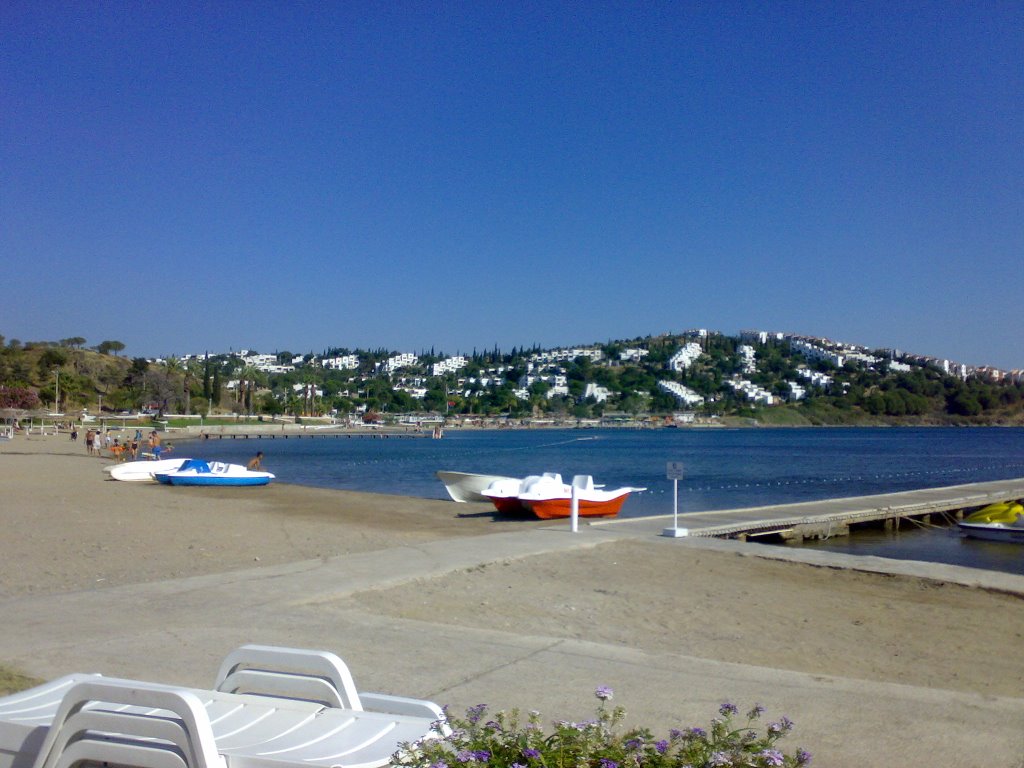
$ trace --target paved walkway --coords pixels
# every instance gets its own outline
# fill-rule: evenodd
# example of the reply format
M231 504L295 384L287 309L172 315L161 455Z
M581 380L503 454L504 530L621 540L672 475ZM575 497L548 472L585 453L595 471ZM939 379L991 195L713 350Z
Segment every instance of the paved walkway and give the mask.
M784 743L790 750L801 744L816 752L816 765L1024 766L1024 698L999 698L808 674L693 658L685 653L655 654L616 646L532 635L526 630L501 632L398 619L368 613L347 598L358 591L392 585L494 562L597 545L622 537L640 537L657 546L730 548L759 547L737 542L670 539L652 535L651 522L628 525L584 527L575 535L560 527L444 541L352 556L85 592L0 601L0 657L38 676L51 677L77 670L194 686L210 686L224 653L244 641L334 650L350 663L360 688L425 697L460 709L483 701L505 708L539 709L546 716L585 718L593 714L590 695L597 685L612 684L634 723L654 726L661 732L672 726L705 724L722 700L771 703L770 717L788 714L798 720L797 735ZM1024 577L992 578L1002 587L1024 594ZM828 557L836 566L855 559L840 555L803 552L799 559ZM968 583L991 578L965 569L953 569ZM914 565L946 579L950 567Z

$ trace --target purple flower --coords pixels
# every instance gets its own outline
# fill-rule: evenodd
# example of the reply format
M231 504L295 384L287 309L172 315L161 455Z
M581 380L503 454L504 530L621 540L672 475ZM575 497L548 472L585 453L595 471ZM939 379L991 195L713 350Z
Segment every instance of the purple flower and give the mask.
M683 736L683 732L679 729L674 728L669 731L670 739L675 740L681 739Z
M482 762L486 762L490 759L491 753L486 750L481 750L473 753L473 756L476 761Z
M482 717L487 708L487 704L479 704L473 707L472 707L467 710L467 720L472 724L476 724Z
M511 768L527 768L527 766L523 764L517 762L513 762L510 767Z
M448 768L448 764L443 761L437 761L429 766L429 768Z
M798 748L796 754L796 760L798 765L802 766L809 765L813 756L802 748Z
M527 759L537 759L541 757L541 753L537 750L532 748L527 748L522 751L523 757Z
M624 745L627 750L636 751L642 749L643 745L643 741L637 738L633 738L626 741Z
M738 707L730 702L725 702L720 705L719 709L719 713L724 716L734 715L738 713Z
M694 727L689 729L688 735L692 738L704 738L708 735L704 729L698 727Z
M613 691L610 687L606 686L599 686L595 691L595 695L599 700L605 701L612 700L613 696Z
M600 761L601 768L618 768L618 764L617 762L607 758L601 758Z
M747 715L748 718L753 720L758 718L765 712L765 708L761 704L756 704L750 711Z
M707 764L713 768L727 768L733 765L732 759L728 753L720 751L712 753Z
M782 753L777 750L771 749L765 749L757 755L765 762L765 765L769 766L784 766L784 758Z
M666 740L660 740L654 743L655 748L659 754L664 754L668 749L670 743Z
M472 752L468 750L460 750L456 755L457 761L461 763L466 763L470 762L475 758Z

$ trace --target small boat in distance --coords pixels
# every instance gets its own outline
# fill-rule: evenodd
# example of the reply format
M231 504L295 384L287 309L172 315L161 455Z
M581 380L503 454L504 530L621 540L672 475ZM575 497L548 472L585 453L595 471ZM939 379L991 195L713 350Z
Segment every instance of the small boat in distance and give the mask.
M188 459L179 469L155 474L156 479L160 484L194 486L251 486L266 485L275 477L272 473L250 470L241 465L213 462L197 459Z
M583 517L613 517L617 515L629 494L646 488L624 487L612 490L603 490L603 486L595 485L591 475L576 475L571 484L565 484L558 473L547 473L541 476L528 476L516 485L506 482L499 482L483 491L483 495L490 498L499 512L505 514L531 513L541 519L557 519L570 517L573 492L575 491L578 503L578 516Z
M496 475L478 474L450 471L437 471L436 475L444 485L449 496L456 502L486 502L490 500L480 493L494 483L500 481L513 480L518 483L517 479Z
M1018 501L991 504L972 513L957 523L959 529L965 536L986 540L1024 543L1024 504Z

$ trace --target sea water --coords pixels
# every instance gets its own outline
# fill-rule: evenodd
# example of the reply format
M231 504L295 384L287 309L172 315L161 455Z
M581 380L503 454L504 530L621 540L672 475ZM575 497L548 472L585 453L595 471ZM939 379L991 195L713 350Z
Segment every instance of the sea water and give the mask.
M798 502L1024 477L1024 428L827 428L759 429L694 428L653 430L447 430L442 440L414 437L371 435L282 439L214 440L188 443L188 452L208 459L244 463L258 450L265 452L264 467L276 474L278 481L304 485L442 499L448 496L434 472L444 470L514 476L558 472L568 481L574 474L588 474L605 487L642 486L649 490L630 496L620 515L631 517L672 513L673 483L666 479L666 462L683 462L685 476L679 482L679 513ZM900 558L929 560L1024 573L1024 546L962 539L949 530L911 527L889 536L856 535L813 545L831 549Z

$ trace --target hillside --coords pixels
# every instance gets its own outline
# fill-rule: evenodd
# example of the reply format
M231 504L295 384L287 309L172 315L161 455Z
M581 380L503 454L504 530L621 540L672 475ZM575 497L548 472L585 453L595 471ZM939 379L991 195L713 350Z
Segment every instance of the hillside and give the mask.
M888 351L874 351L813 338L761 333L740 338L702 331L611 342L574 349L492 351L447 357L433 353L393 354L386 350L327 350L321 355L263 354L227 354L156 361L118 356L124 345L109 341L88 349L80 338L49 342L0 342L0 407L52 408L59 394L62 413L151 409L156 412L321 415L359 414L368 420L410 413L572 419L665 417L679 421L719 420L723 423L786 426L817 425L1024 425L1024 386L1019 377Z

